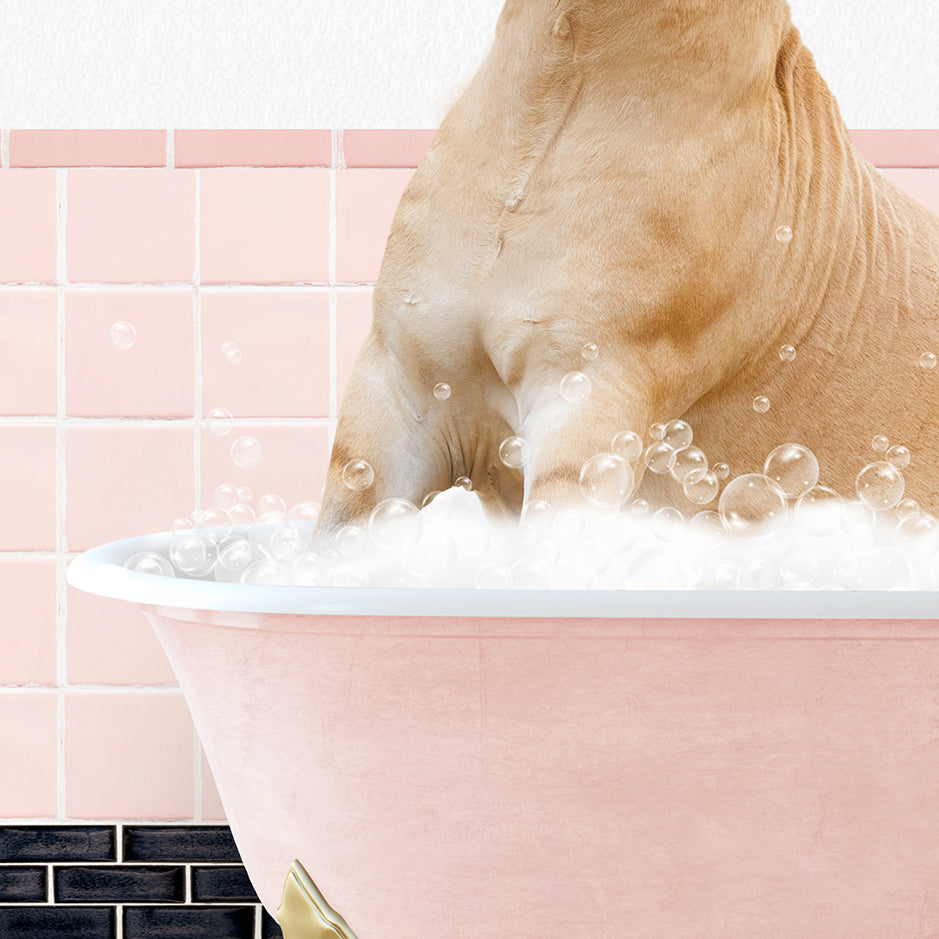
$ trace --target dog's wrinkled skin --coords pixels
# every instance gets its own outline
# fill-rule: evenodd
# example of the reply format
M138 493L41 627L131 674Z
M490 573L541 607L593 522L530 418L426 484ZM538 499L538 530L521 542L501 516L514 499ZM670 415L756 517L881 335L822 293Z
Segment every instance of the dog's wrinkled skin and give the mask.
M922 352L939 349L939 221L870 166L854 149L831 94L802 43L784 0L508 0L499 20L494 46L473 81L446 118L398 206L374 296L374 322L345 394L329 470L320 532L363 517L381 500L395 495L415 502L466 474L492 516L516 516L524 498L579 505L578 474L582 463L627 428L644 435L651 422L685 417L711 461L725 460L736 474L760 470L767 451L782 442L799 441L817 453L825 483L850 496L858 469L874 458L869 440L881 433L913 450L906 492L934 510L939 508L939 374L917 367ZM524 475L499 463L498 444L515 433L533 447ZM375 485L359 494L342 485L342 468L352 458L366 459L375 469ZM571 405L558 394L562 375L579 368L593 380L587 401ZM674 481L646 473L640 493L659 502L685 504ZM436 382L450 383L453 396L441 403L432 392ZM584 363L580 351L587 341L600 347L597 360ZM758 394L770 398L771 410L756 415L751 403ZM783 343L799 350L792 364L779 361ZM776 240L778 226L792 227L792 243Z

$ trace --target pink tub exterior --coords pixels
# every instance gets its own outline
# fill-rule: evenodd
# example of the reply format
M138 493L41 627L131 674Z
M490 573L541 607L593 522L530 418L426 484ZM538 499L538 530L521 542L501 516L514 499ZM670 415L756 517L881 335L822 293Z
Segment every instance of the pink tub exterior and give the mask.
M939 927L939 626L933 621L837 621L430 618L201 612L145 606L186 694L242 855L266 908L275 910L289 865L297 857L360 939L595 939L710 937L936 937Z

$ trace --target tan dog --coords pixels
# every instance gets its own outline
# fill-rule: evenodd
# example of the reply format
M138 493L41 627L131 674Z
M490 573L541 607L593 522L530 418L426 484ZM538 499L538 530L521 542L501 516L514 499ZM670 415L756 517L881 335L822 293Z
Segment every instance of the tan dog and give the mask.
M817 453L824 482L851 497L858 469L875 458L870 439L880 433L911 448L906 494L939 510L939 372L918 367L922 352L939 352L939 220L884 178L855 151L831 94L792 23L785 0L508 0L499 20L494 46L473 81L446 118L398 206L374 296L374 323L345 393L328 478L320 530L362 518L381 499L399 495L416 503L465 474L492 515L517 516L523 501L523 475L502 465L497 452L502 439L518 433L533 449L524 473L524 497L577 504L581 464L625 428L645 434L650 423L684 416L710 460L728 462L734 475L761 470L766 453L781 442L799 441ZM579 369L593 380L590 398L572 405L558 393L562 376ZM343 466L356 457L374 466L374 485L354 493L341 482ZM681 490L669 478L646 473L641 494L680 506ZM798 349L795 362L782 362L777 351L786 343ZM449 383L453 395L441 402L432 392L438 382ZM760 415L751 405L757 395L769 398L771 409ZM600 348L594 362L580 357L585 342ZM781 226L793 230L788 244L775 236Z

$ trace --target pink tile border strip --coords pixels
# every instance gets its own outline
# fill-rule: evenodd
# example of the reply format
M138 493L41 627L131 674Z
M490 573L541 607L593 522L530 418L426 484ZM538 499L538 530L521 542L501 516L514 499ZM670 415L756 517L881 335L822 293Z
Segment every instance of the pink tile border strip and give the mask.
M89 166L114 167L153 167L166 165L166 130L108 130L10 130L10 167L66 167Z
M174 134L175 166L180 167L253 166L260 167L281 167L332 166L332 134L331 130L311 129L307 130L177 130Z
M385 168L390 167L413 168L418 166L426 153L436 132L435 130L344 130L343 135L343 147L345 166L349 168Z
M876 166L882 168L902 167L919 168L930 168L939 167L939 130L852 130L850 133L855 144L865 157Z

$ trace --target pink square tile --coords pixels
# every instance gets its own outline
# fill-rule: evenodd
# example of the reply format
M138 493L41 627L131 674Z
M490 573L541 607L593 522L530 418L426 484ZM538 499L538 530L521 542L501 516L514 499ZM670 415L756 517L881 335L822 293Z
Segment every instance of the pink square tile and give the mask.
M328 462L328 432L326 427L275 425L259 425L247 422L237 425L231 433L223 437L216 437L202 430L202 505L211 505L213 492L221 483L232 483L240 487L247 486L252 490L255 504L260 496L271 493L281 496L289 506L301 501L320 501ZM246 470L235 465L229 456L232 441L242 436L251 436L261 444L262 456L257 466Z
M52 559L22 559L0 558L0 594L3 598L4 608L0 621L0 684L24 684L31 683L54 686L56 682L56 561Z
M203 171L201 189L201 280L205 283L277 283L324 282L328 279L329 172L318 169L213 169Z
M56 434L54 426L8 426L0 426L0 520L0 550L54 550L56 546Z
M222 406L238 417L329 417L329 298L324 294L299 293L229 292L202 294L203 414ZM244 357L238 365L231 364L222 353L221 345L233 341Z
M346 167L405 167L416 168L424 158L436 133L436 130L395 130L385 129L379 130L351 129L343 131L343 154Z
M238 166L293 167L306 166L330 166L332 162L331 130L300 130L284 129L280 130L177 130L174 134L175 165L179 167Z
M174 519L191 511L193 496L193 429L187 426L149 425L71 426L66 431L67 516L66 526L69 551L84 550L100 543L141 534L169 530Z
M373 292L370 290L361 292L341 292L338 297L337 308L337 379L338 399L340 403L359 352L371 329Z
M71 282L107 282L122 283L191 282L194 277L195 251L195 175L193 171L162 169L76 169L68 172L67 258L68 277Z
M57 709L56 692L51 691L19 691L0 695L0 752L4 768L0 775L0 816L8 818L55 817L57 804Z
M881 171L898 186L903 189L935 214L939 215L939 169L892 168Z
M90 594L68 587L66 631L67 661L67 679L70 684L91 683L115 685L140 684L176 684L176 679L160 644L138 606Z
M57 358L57 298L54 289L0 289L0 361L5 365L0 371L0 414L13 416L52 415L56 414Z
M65 768L66 772L66 814L73 819L114 818L192 818L194 802L194 731L189 713L181 694L174 692L127 691L106 693L84 692L66 692Z
M71 416L194 416L194 373L193 296L191 291L163 291L156 292L128 291L71 291L66 296L65 356L66 374L66 410ZM129 322L137 332L134 344L129 349L118 349L109 340L110 326L119 321Z
M337 226L337 277L340 282L374 283L377 279L385 247L395 211L403 193L414 172L410 169L352 169L337 171L336 198Z
M0 228L0 282L13 283L39 282L55 284L57 256L56 231L56 172L52 170L5 170L0 173L0 219L4 220Z
M166 166L166 130L132 130L98 129L64 130L33 129L29 130L12 130L10 137L10 165L31 167L116 166Z
M209 762L203 751L202 756L202 819L208 821L224 821L228 819L219 794Z

